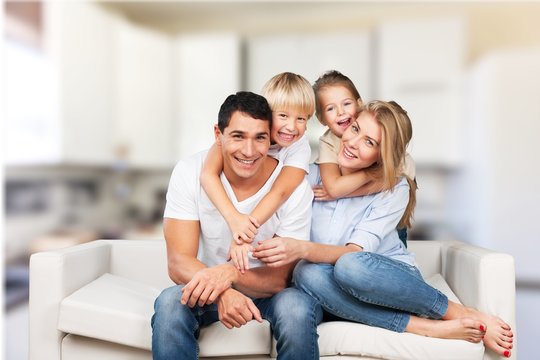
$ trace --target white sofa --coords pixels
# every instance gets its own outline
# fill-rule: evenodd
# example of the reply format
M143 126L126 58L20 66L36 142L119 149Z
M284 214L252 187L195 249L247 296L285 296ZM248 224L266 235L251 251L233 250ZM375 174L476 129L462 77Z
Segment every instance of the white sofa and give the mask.
M162 289L173 284L167 274L165 242L153 240L100 240L64 249L34 254L30 262L30 333L29 360L124 360L151 360L151 331L150 320L153 313L153 302ZM458 298L462 303L502 317L515 329L515 283L514 262L511 256L456 241L409 241L409 249L415 252L423 276L433 285L454 299ZM318 329L321 358L327 359L491 359L499 359L497 355L485 349L482 344L473 344L465 341L436 339L404 333L396 333L382 329L348 322L331 322L321 324ZM201 359L267 359L275 357L275 345L268 323L251 322L239 329L228 330L218 322L202 330L199 341ZM516 347L511 358L516 359Z

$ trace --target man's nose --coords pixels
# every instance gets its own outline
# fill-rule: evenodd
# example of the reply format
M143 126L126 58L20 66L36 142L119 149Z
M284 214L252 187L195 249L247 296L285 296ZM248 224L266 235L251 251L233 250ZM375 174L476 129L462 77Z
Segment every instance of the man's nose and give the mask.
M254 155L255 151L255 145L253 140L249 139L244 143L243 152L243 153L246 157L250 157Z

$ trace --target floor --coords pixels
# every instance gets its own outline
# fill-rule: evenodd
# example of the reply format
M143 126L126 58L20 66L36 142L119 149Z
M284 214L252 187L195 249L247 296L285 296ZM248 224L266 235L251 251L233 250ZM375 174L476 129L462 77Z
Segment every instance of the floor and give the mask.
M516 300L517 318L518 358L521 360L533 360L538 346L537 328L540 323L540 289L534 288L518 288ZM28 303L25 302L17 306L12 307L7 313L5 319L5 329L4 333L6 337L5 342L6 355L5 360L23 360L28 359Z

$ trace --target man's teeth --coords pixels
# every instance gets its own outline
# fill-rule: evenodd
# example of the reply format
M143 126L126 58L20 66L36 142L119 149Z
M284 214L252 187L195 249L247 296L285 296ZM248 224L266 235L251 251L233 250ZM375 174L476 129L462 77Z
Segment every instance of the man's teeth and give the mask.
M250 160L236 159L240 162L244 164L245 164L249 165L254 163L256 161L254 160Z

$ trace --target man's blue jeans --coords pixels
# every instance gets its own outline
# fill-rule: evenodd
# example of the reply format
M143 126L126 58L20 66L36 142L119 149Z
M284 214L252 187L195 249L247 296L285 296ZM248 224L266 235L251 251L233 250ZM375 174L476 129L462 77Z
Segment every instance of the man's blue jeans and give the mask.
M296 266L293 276L296 287L304 291L319 301L325 311L339 318L400 332L404 331L410 319L410 314L414 314L424 317L435 319L439 319L447 312L448 300L446 296L426 283L419 272L414 266L380 255L368 252L355 252L342 255L335 265L323 264L318 264L302 261Z
M271 297L253 300L260 311L263 318L270 322L277 344L278 360L288 360L319 359L317 325L322 321L322 310L319 304L310 296L295 288L287 288ZM191 308L179 302L182 295L182 286L178 285L164 290L156 300L154 306L155 312L152 318L152 351L154 360L167 360L180 359L185 360L198 359L199 353L198 339L200 327L219 321L217 308L215 304Z

